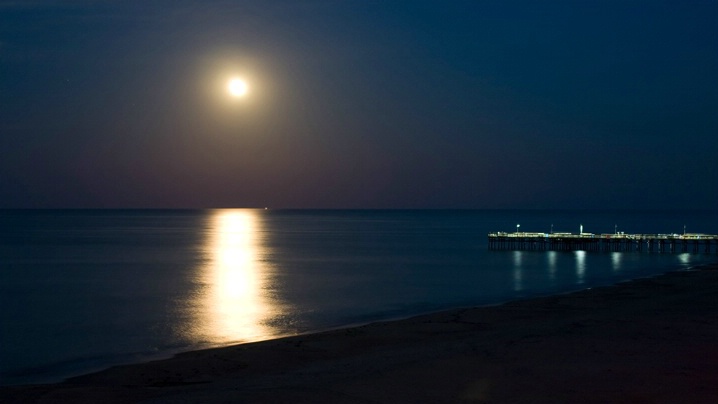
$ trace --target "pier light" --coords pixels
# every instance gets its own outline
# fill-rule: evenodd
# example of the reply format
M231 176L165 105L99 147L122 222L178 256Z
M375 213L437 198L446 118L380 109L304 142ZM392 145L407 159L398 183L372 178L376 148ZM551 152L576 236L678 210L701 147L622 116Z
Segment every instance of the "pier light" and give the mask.
M516 233L520 232L519 231L520 224L517 224L516 227Z

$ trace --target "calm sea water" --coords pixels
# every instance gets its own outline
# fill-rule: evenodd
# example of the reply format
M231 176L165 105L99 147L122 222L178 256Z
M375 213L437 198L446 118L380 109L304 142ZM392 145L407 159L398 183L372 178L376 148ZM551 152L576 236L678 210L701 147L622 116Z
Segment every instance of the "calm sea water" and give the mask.
M547 252L488 251L486 234L495 231L514 231L519 223L522 231L564 231L578 233L580 224L587 233L673 233L718 233L718 212L608 211L291 211L239 210L76 210L0 211L0 384L47 382L117 364L142 361L186 350L250 341L400 317L454 307L492 304L513 299L552 294L613 283L717 261L718 254L623 252Z

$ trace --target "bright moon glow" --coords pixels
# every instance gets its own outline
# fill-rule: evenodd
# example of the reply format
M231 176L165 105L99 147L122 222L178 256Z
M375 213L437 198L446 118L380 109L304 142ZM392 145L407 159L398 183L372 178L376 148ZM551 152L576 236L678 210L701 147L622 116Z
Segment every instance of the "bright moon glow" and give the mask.
M230 80L227 87L230 94L235 97L242 97L246 95L248 91L247 83L244 80L237 78Z

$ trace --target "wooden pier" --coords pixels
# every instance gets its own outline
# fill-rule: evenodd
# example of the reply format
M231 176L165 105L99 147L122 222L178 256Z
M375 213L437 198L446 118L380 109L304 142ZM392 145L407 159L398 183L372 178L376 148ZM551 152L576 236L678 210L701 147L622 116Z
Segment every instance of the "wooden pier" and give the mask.
M665 252L684 252L705 253L718 252L718 235L700 234L626 234L622 233L610 234L603 234L581 233L577 234L563 233L496 232L488 234L489 250L540 250L573 251L579 250L592 251L632 251Z

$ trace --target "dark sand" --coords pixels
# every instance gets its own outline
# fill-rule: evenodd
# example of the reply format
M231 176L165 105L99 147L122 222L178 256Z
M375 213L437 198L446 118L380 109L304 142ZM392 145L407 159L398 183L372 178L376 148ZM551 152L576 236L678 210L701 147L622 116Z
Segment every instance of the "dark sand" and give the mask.
M119 367L80 377L59 384L0 388L0 402L45 403L310 403L517 403L718 403L718 266L697 271L672 273L658 277L564 295L513 302L496 307L463 309L321 333L181 354L172 359Z

